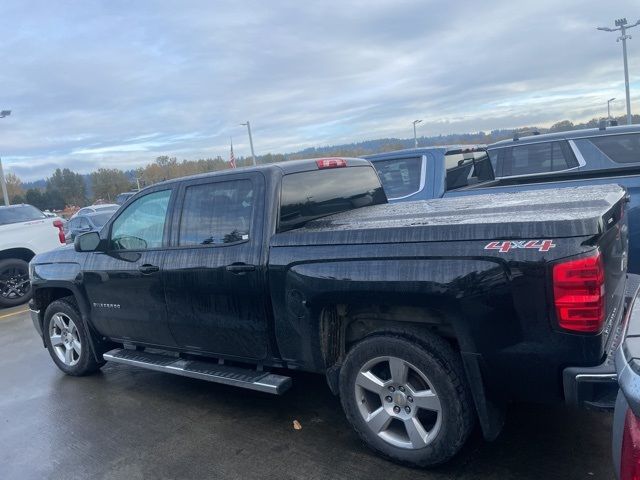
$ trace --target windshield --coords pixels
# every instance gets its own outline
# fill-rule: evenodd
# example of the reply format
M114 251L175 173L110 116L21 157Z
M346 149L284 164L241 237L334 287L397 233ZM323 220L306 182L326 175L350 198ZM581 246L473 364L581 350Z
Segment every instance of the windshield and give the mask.
M20 206L13 206L4 208L0 208L0 225L31 221L46 218L46 216L39 210L37 208L30 205L22 205Z

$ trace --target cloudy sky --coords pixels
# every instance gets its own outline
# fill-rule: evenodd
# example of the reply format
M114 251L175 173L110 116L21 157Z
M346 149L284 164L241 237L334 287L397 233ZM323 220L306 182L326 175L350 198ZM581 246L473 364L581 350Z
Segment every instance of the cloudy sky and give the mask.
M420 134L429 135L528 125L545 125L561 119L582 120L606 114L606 98L617 97L613 105L616 115L624 112L621 45L616 43L616 34L595 31L597 25L612 25L615 18L626 16L631 23L640 17L640 4L632 0L458 1L399 0L279 1L50 1L4 0L0 5L1 38L0 108L14 110L11 116L0 121L0 153L7 169L30 181L48 176L55 167L69 167L85 173L101 166L128 168L142 165L164 154L190 159L228 154L229 137L233 135L236 156L250 153L245 129L237 124L251 120L257 154L295 151L302 148L390 136L411 137L411 120L423 118ZM640 25L629 45L633 108L640 108Z

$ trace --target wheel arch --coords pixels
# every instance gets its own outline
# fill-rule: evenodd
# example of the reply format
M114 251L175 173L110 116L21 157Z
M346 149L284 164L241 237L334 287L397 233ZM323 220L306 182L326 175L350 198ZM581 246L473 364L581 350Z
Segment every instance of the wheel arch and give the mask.
M11 248L0 251L0 260L13 259L19 259L28 262L35 256L35 253L31 250L27 248L22 248L19 247L15 248Z
M341 366L350 349L363 340L373 336L396 335L423 345L424 335L435 335L446 341L460 355L464 370L465 378L470 387L477 417L486 440L493 440L500 434L504 421L504 405L491 399L487 392L483 378L483 363L481 355L464 352L464 345L469 341L459 337L455 327L460 315L453 306L449 308L437 309L421 306L397 305L393 306L383 305L353 306L344 304L325 305L320 314L319 324L320 344L325 365L327 382L332 392L337 395Z
M62 283L55 283L55 284L44 286L38 286L34 289L33 296L31 305L32 309L38 311L38 317L40 324L40 328L43 333L43 342L45 333L43 326L46 309L54 302L66 298L73 298L79 311L83 324L89 335L89 339L93 354L97 361L102 361L100 352L102 349L100 348L101 338L91 325L89 311L90 313L89 305L79 291L77 285Z

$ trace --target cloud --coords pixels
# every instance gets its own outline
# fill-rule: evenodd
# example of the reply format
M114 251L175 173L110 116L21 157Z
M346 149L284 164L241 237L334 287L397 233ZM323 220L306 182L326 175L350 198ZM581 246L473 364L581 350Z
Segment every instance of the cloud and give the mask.
M257 153L286 152L311 146L363 140L383 136L410 137L412 119L423 118L419 133L429 135L548 123L562 119L581 120L604 114L607 98L618 97L612 108L617 115L624 111L621 51L614 34L595 31L595 26L611 24L616 16L632 15L638 10L631 0L616 1L616 12L605 2L589 0L515 2L492 0L481 2L330 0L325 2L259 1L130 2L122 0L63 3L7 0L0 7L5 26L0 51L4 66L0 71L0 107L13 109L13 115L0 121L0 151L8 169L30 180L48 175L53 167L69 167L83 172L106 165L132 168L166 153L188 159L228 154L229 136L233 136L236 155L248 155L249 147L243 122L250 119ZM640 79L640 44L628 43L633 96Z

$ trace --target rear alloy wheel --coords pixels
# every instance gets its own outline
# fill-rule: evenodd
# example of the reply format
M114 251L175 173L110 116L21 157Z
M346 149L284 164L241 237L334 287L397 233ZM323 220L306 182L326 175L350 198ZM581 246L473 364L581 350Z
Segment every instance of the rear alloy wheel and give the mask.
M28 265L26 261L19 259L7 259L0 261L0 307L10 307L19 305L28 301L31 297L31 287L29 278Z
M55 364L66 374L76 376L83 376L96 371L105 363L96 361L91 345L88 332L85 328L74 297L67 297L50 303L45 312L43 328L45 344Z
M390 444L401 448L412 449L422 448L431 443L438 433L442 418L442 409L439 398L425 374L413 365L400 358L389 356L374 358L362 367L356 378L355 393L356 397L361 399L369 397L368 401L358 402L359 411L371 432ZM390 372L384 380L378 376L376 372ZM374 400L377 395L379 403Z
M418 338L405 337L393 334L371 336L356 344L348 353L340 372L340 397L346 416L358 434L369 446L387 457L400 463L421 467L438 465L447 461L455 455L465 443L471 431L475 420L473 402L465 377L460 355L443 339L425 332Z

